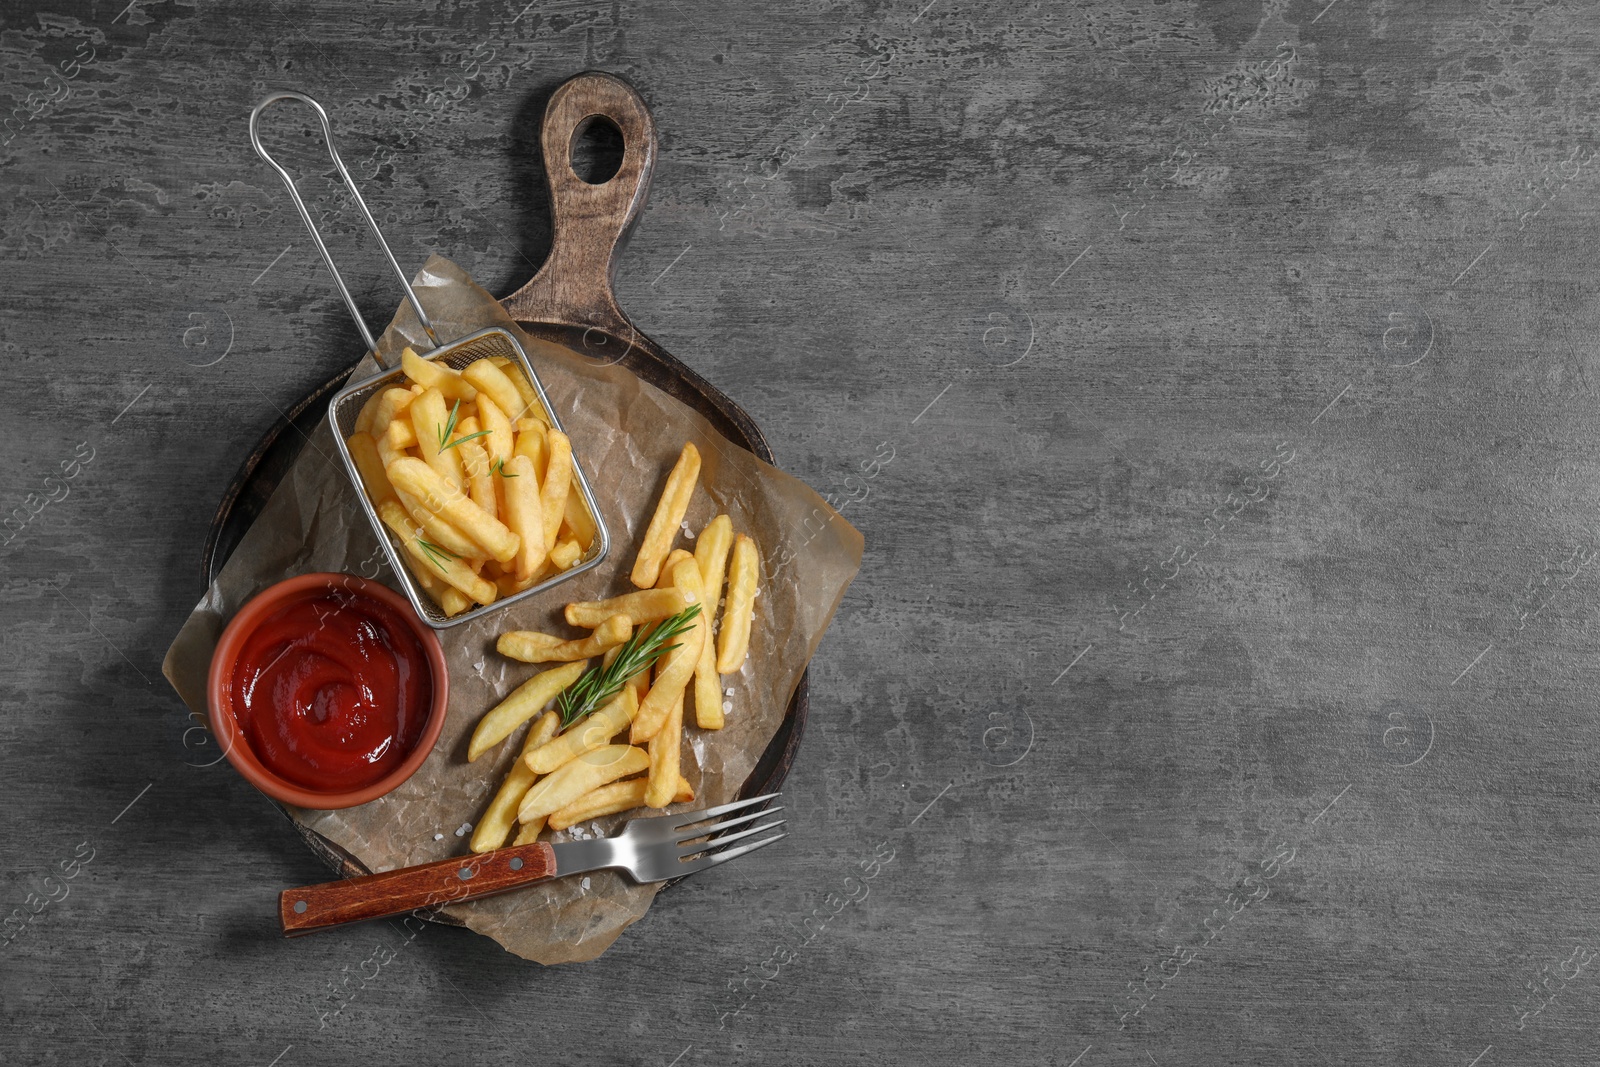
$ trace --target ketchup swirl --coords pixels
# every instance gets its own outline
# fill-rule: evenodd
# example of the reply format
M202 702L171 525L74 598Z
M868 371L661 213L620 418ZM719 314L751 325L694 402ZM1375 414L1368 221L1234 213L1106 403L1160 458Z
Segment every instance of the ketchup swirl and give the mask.
M306 590L263 619L243 642L233 669L229 690L235 716L255 757L271 772L304 788L330 792L358 789L377 782L403 763L417 744L427 720L434 691L429 663L419 639L394 608L374 597L344 590Z

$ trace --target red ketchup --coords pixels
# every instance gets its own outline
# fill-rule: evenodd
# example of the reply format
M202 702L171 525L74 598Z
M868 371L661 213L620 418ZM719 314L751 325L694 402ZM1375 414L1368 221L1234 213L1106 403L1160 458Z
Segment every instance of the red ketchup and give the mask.
M375 783L400 766L415 747L427 721L434 692L429 662L419 639L394 608L374 598L347 590L306 590L263 619L243 642L232 672L229 693L235 716L254 755L267 770L303 788L329 792L353 790Z

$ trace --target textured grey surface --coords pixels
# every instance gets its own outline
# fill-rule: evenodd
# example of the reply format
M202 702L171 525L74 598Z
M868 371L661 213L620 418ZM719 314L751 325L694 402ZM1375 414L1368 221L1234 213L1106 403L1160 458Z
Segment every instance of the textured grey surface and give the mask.
M41 509L2 547L0 915L7 915L0 1056L8 1064L676 1063L1429 1064L1590 1063L1600 1013L1596 795L1597 449L1592 115L1600 21L1579 3L1222 0L1040 4L353 3L110 3L4 4L0 32L0 285L4 288L0 511ZM814 665L812 727L788 788L795 834L782 846L674 888L599 962L545 971L461 930L371 925L286 943L274 933L276 890L323 876L282 817L201 748L157 664L197 595L196 562L215 501L277 410L352 361L355 335L279 186L246 145L247 109L268 88L298 87L325 99L403 263L443 252L506 293L541 259L549 225L530 133L553 85L589 66L623 73L651 100L663 135L655 191L618 279L622 302L643 328L749 409L790 471L842 497L869 545L865 565ZM380 315L397 300L352 212L324 185L315 190L366 305Z

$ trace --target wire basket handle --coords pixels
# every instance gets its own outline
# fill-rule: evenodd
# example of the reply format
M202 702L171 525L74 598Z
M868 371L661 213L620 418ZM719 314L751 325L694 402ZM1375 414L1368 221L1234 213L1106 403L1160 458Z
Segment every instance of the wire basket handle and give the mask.
M330 157L354 199L366 224L377 240L419 320L436 348L441 344L431 323L408 279L402 270L354 182L335 145L328 114L316 100L302 93L291 91L277 91L263 98L251 112L249 126L250 139L255 150L278 174L285 184L298 211L332 276L369 350L376 356L377 343L336 265L304 202L292 176L268 152L260 140L259 119L268 107L282 100L295 100L310 106L318 117Z

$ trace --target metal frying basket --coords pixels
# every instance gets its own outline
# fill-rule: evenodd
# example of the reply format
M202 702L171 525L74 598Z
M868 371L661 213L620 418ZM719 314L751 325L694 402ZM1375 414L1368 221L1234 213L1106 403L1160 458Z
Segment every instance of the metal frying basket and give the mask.
M318 116L329 154L367 225L373 233L425 331L437 347L421 356L459 370L481 358L503 357L513 360L531 383L548 425L560 431L562 426L523 347L511 333L499 327L485 329L447 343L440 343L430 320L389 247L335 147L328 115L317 101L299 92L281 91L266 96L251 112L249 129L253 148L280 175L375 361L377 344L332 258L290 174L265 149L259 137L259 118L270 105L282 100L295 100L310 106ZM363 405L379 390L403 383L406 375L397 367L347 386L333 397L329 410L329 421L345 467L363 509L415 611L431 628L442 629L465 623L541 593L599 564L609 552L610 535L575 453L572 467L582 502L597 532L585 555L571 567L523 591L450 617L445 615L413 578L404 548L379 517L367 494L347 444Z

